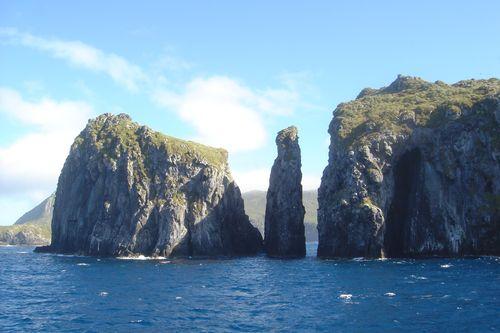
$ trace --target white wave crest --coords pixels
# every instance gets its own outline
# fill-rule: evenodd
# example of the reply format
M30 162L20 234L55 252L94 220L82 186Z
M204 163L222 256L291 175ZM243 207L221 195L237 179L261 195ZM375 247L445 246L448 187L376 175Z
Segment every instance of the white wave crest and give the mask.
M352 294L340 294L339 297L340 299L349 300L352 298Z
M164 260L167 258L165 257L159 256L147 257L149 256L140 255L138 256L121 256L116 258L116 259L123 260Z

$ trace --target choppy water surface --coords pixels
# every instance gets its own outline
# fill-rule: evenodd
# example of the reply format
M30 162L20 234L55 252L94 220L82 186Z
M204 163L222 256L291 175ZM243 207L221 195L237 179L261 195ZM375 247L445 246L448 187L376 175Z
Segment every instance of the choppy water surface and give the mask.
M359 332L363 331L386 332L410 331L417 332L476 332L500 330L500 257L457 259L395 260L360 260L325 261L314 258L316 244L308 244L308 257L302 260L276 260L259 257L224 260L122 260L36 254L29 247L0 247L0 331L92 332L223 331L257 332L266 331L324 331Z

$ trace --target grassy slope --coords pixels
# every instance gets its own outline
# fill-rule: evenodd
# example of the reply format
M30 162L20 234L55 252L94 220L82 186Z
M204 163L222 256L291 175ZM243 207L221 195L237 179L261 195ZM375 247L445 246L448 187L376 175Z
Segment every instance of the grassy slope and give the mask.
M183 161L194 160L203 161L214 166L219 166L224 165L227 161L227 151L221 148L215 148L198 143L184 140L168 136L132 121L128 115L122 114L114 116L109 114L104 114L90 121L86 128L75 140L71 149L77 148L85 143L85 139L89 137L106 156L112 159L117 158L117 155L124 151L141 152L141 142L148 142L158 148L163 149L170 155L178 155Z

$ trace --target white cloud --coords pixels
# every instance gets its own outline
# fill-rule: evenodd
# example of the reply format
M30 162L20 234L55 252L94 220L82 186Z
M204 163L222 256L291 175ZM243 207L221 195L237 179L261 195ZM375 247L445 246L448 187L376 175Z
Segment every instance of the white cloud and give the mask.
M246 171L232 171L233 177L236 183L240 188L242 192L246 192L254 190L258 190L267 191L269 185L270 169L264 168L257 169Z
M263 168L256 169L247 171L232 171L233 177L240 188L242 192L246 192L254 190L258 190L267 191L269 184L269 180L271 169ZM314 190L318 188L320 184L320 177L316 175L310 174L304 174L302 178L302 182L303 190Z
M71 64L95 71L104 73L109 76L116 82L124 86L131 91L136 91L141 82L145 81L147 77L143 72L141 68L129 62L125 59L113 53L106 53L99 49L79 41L68 41L52 38L43 38L27 33L20 32L16 29L10 28L0 28L0 36L7 38L10 42L33 48L38 50L47 52L54 57L66 60Z
M321 177L317 175L313 174L303 174L302 180L302 184L303 190L314 190L319 188L321 180Z
M197 133L196 140L215 146L223 147L232 152L256 149L264 144L266 137L266 133L260 113L259 106L252 91L233 80L226 77L212 77L207 79L198 78L188 83L183 93L176 94L166 90L160 90L155 93L154 98L159 104L174 111L185 121L193 126Z
M284 89L271 89L264 91L253 90L228 77L222 76L213 76L206 78L197 78L189 82L181 93L177 93L164 89L158 89L153 94L153 99L160 105L175 112L185 121L195 128L198 136L194 139L211 145L223 147L232 152L253 150L262 147L265 143L267 135L262 117L269 114L289 114L293 111L292 107L294 99L298 98L295 92Z
M86 123L93 113L92 109L87 103L76 101L57 101L47 98L43 98L35 102L27 101L16 91L11 89L0 87L0 112L33 128L31 132L6 145L0 146L0 195L22 194L36 201L55 190L58 176L73 140Z

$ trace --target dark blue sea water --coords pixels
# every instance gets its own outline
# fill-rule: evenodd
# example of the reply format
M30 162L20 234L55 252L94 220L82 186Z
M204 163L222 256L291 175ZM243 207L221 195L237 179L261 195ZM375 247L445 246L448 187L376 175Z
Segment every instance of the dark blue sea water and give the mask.
M353 260L331 261L317 260L314 255L317 244L308 244L308 257L302 260L272 260L262 256L229 260L179 260L171 261L102 259L33 253L30 247L0 247L0 332L42 331L47 332L137 332L220 331L253 332L273 331L282 332L298 331L349 332L487 332L500 330L500 257L457 259L395 260Z

